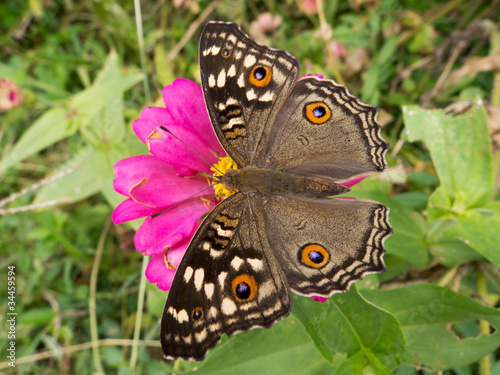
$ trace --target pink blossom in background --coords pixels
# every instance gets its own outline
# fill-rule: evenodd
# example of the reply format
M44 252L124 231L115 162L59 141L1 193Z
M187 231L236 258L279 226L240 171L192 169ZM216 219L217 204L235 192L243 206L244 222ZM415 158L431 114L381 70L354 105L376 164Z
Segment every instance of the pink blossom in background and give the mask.
M0 110L5 111L20 105L24 99L21 90L17 84L9 79L3 78L0 82Z

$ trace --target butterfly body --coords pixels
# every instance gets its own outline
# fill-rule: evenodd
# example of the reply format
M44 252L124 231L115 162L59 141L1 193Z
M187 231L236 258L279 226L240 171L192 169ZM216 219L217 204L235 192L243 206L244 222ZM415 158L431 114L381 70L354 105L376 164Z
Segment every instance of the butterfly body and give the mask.
M268 195L272 194L293 196L314 197L318 198L332 196L342 194L350 191L350 189L334 182L319 178L291 175L284 172L270 169L249 166L239 170L228 170L220 180L227 190L232 191L239 191L244 194L257 194Z
M380 127L375 119L377 108L362 103L342 86L332 81L311 77L300 78L300 65L297 59L286 52L260 45L246 35L235 23L211 22L205 26L200 39L200 58L201 80L206 105L215 133L227 153L240 169L230 169L216 181L235 193L222 201L207 215L192 239L177 270L167 299L161 324L161 345L166 358L200 360L218 343L222 334L228 336L257 327L269 327L291 312L291 291L301 295L329 297L334 293L346 291L350 285L367 274L383 272L384 241L392 231L388 218L388 208L376 202L331 197L350 190L338 183L360 174L382 171L386 166L384 157L389 145L380 137Z

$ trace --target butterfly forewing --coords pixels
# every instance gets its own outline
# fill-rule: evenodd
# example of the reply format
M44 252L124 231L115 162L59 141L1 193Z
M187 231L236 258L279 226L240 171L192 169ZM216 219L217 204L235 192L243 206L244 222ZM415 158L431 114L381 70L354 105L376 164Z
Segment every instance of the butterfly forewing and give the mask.
M297 82L285 104L281 109L271 133L270 142L267 152L269 165L298 175L321 175L338 180L343 180L362 173L382 171L385 167L385 154L389 145L380 137L380 126L376 121L377 108L361 103L359 99L349 94L347 88L331 81L314 77L304 77Z
M282 272L270 248L263 230L255 219L247 198L240 194L236 194L216 206L205 219L193 238L184 258L178 268L166 303L161 326L161 341L163 352L167 358L191 360L202 360L207 352L219 342L222 334L230 336L237 332L249 330L254 327L268 327L289 314L291 308L288 288Z
M250 164L262 157L274 121L297 79L300 71L300 64L296 58L284 51L273 49L260 45L243 33L236 23L209 22L203 30L200 43L200 61L202 85L206 104L215 132L227 152L240 168Z

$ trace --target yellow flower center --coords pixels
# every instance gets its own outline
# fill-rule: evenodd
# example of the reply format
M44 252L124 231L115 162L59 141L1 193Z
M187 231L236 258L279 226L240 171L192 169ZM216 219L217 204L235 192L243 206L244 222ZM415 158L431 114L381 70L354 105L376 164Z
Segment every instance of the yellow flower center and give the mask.
M213 177L213 181L219 181L228 169L233 169L237 171L238 167L230 157L224 157L210 169L214 172ZM222 200L232 195L238 191L227 190L225 186L221 183L217 183L215 186L215 192L217 199Z

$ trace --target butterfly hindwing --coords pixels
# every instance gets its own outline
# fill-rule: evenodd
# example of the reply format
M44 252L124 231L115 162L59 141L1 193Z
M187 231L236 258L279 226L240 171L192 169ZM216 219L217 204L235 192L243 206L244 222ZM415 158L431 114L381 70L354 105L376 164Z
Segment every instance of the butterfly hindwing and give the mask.
M200 58L201 78L205 101L215 132L229 156L241 167L251 164L260 157L265 148L274 121L290 92L300 73L300 64L296 58L284 51L262 46L246 35L236 23L209 22L203 30L200 43Z
M343 181L357 174L381 171L386 167L385 154L389 145L380 137L380 126L376 121L377 108L360 102L359 99L349 94L347 88L330 80L310 76L300 79L294 87L284 106L282 107L272 130L269 146L266 152L269 164L274 168L301 175L319 175Z
M304 199L273 196L262 206L264 214L269 241L292 290L301 295L328 297L334 293L347 290L350 284L367 274L384 272L385 268L382 258L385 252L383 242L393 232L388 220L388 208L376 202L341 198Z
M161 327L161 345L166 358L193 360L202 360L208 351L218 343L222 334L230 336L237 332L249 330L254 327L268 327L289 314L291 308L289 292L284 276L271 251L264 232L253 215L248 199L241 194L236 194L222 202L209 213L193 238L177 270L164 310Z

